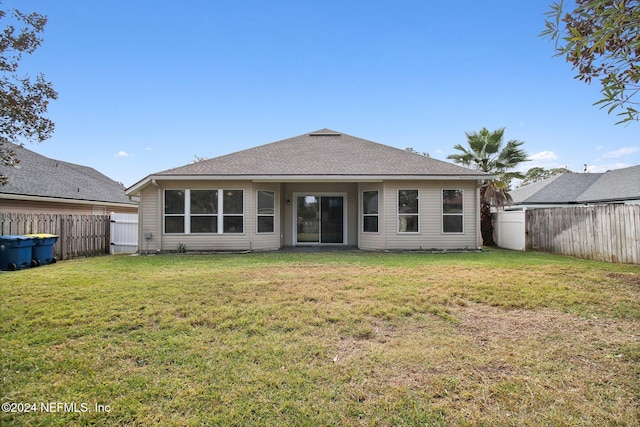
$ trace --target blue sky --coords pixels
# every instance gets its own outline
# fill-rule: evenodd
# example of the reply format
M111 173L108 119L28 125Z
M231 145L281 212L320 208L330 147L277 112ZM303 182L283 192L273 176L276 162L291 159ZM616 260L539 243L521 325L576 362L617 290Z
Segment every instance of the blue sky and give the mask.
M213 0L151 1L3 0L3 6L46 14L49 19L44 35L44 44L23 62L23 72L32 75L42 71L60 95L50 106L48 115L56 124L55 136L39 145L27 144L27 148L52 158L89 166L128 186L152 173L189 163L197 157L209 158L326 128L404 149L408 146L442 160L454 152L453 145L466 143L465 132L506 127L505 140L520 139L532 160L521 167L560 167L597 172L640 164L640 125L615 126L616 117L591 105L600 98L597 84L589 86L573 79L571 68L562 58L553 58L553 45L537 36L544 27L544 14L552 0L366 1L333 0L313 1L225 1Z

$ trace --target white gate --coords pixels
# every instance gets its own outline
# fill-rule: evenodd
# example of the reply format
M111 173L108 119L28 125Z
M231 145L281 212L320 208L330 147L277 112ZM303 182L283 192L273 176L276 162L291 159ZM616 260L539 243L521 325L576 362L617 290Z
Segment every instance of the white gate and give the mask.
M138 248L138 214L123 214L111 213L110 218L110 254L121 253L129 253L136 252Z
M525 210L518 211L499 211L493 213L494 219L494 239L498 247L515 250L525 251Z

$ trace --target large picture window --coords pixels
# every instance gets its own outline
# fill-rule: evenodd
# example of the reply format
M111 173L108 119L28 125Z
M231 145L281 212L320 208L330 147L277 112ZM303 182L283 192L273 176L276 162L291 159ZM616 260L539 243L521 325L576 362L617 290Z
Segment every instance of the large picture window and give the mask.
M418 190L398 190L398 231L401 233L419 233L419 213Z
M364 191L362 194L362 216L363 232L368 233L378 233L379 229L379 209L378 205L379 201L378 196L378 190L374 191Z
M275 193L272 191L265 191L259 190L257 193L257 201L258 205L257 214L257 233L275 233Z
M217 228L218 194L217 190L191 190L190 195L190 233L217 233Z
M463 190L451 190L447 189L442 191L442 227L443 233L463 233L463 198L464 194Z
M244 233L244 207L243 190L187 190L164 190L164 231L168 234L214 233Z

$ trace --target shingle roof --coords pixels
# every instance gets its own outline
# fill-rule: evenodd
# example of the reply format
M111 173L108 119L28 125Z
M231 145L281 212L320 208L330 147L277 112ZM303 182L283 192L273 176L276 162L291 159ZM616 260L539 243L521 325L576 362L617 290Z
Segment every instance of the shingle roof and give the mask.
M560 174L541 181L518 188L510 192L515 204L551 204L592 203L631 200L640 200L640 165L627 168L609 171L605 173L574 173Z
M490 176L481 172L363 139L326 129L321 130L184 166L157 173L155 176L204 175L229 176L264 175L287 176L424 176L467 176L471 179Z
M581 194L577 201L582 202L617 200L629 200L633 199L640 200L640 165L621 169L612 170L602 174L596 182Z
M125 189L123 185L111 179L92 168L49 158L36 153L25 148L12 144L12 148L20 162L18 167L8 167L0 166L2 173L10 178L8 184L0 187L0 194L5 194L46 197L65 199L126 204L135 204L125 194Z

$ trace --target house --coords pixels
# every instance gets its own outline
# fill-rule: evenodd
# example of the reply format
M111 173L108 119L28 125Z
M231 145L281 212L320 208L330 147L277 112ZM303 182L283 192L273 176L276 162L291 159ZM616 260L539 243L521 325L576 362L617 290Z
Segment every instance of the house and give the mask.
M128 189L127 195L140 197L140 250L161 251L175 251L180 244L191 250L272 250L290 246L317 245L342 245L368 250L398 250L479 248L481 244L479 217L479 186L491 175L327 129L323 129L291 138L149 175Z
M111 179L92 168L49 158L17 145L11 144L20 162L18 167L2 167L2 173L10 178L8 184L0 187L0 213L29 213L103 215L113 212L120 213L137 213L138 204L125 195L125 189L123 185Z
M611 170L604 173L571 173L559 174L538 182L515 189L510 192L514 202L512 209L553 207L615 203L632 204L640 204L640 165L621 169Z

